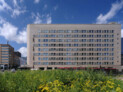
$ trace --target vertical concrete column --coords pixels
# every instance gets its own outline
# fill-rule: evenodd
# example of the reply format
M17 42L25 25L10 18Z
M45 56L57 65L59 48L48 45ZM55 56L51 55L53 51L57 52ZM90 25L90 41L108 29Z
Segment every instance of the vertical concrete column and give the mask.
M44 70L47 70L47 67L44 67Z
M55 67L52 67L52 70L55 70Z

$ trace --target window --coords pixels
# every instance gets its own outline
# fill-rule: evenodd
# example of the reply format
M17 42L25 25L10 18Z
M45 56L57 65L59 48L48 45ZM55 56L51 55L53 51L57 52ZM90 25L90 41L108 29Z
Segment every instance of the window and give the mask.
M64 31L62 30L58 30L58 33L64 33Z
M48 47L48 44L43 44L44 47Z
M41 30L41 33L49 33L49 30Z
M72 33L72 31L70 30L65 31L68 33Z
M50 30L50 33L55 33L55 30Z
M43 60L48 60L48 57L43 57Z
M8 51L0 51L3 52L10 52Z
M78 37L78 35L73 35L73 37Z
M114 51L114 48L111 48L111 51Z
M50 35L50 37L56 37L56 35L52 35L54 34Z
M2 58L10 58L7 56L2 56Z
M78 42L78 39L74 39L74 42Z
M2 50L9 50L9 48L2 48Z
M40 56L39 58L38 56L38 60L41 60Z
M43 39L43 42L48 42L48 39Z
M43 56L48 56L48 53L43 53Z
M78 47L78 44L74 44L75 47Z
M41 45L42 44L38 44L39 48Z
M71 35L66 35L66 37L71 37Z
M48 35L43 35L44 37L48 37Z
M71 56L71 53L66 53L67 56Z
M8 47L10 46L3 45L0 47Z
M70 39L66 39L66 42L72 42L72 40Z
M52 39L49 41L53 42L56 42L56 39Z
M49 49L48 48L44 48L43 51L49 51Z
M65 36L61 34L59 35L58 36L58 37L63 38Z
M8 59L2 58L2 60L10 60Z
M64 39L58 39L58 42L64 42Z
M71 44L66 44L66 46L71 47Z
M86 30L82 30L82 33L86 33Z
M111 30L111 33L114 33L114 30Z
M86 39L82 39L82 42L86 42Z
M39 42L42 40L38 39L38 43Z
M8 54L2 53L2 55L10 55Z
M73 48L73 51L78 51L78 48Z
M41 51L41 48L38 48L38 51Z
M78 30L74 30L73 33L78 33Z
M71 48L66 48L66 51L71 51Z

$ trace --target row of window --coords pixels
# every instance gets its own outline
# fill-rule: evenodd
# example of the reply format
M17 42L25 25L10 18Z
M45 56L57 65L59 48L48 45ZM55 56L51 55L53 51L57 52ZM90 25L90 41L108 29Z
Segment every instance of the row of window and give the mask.
M10 59L2 58L2 60L8 60Z
M8 53L10 51L0 51L3 52L7 52Z
M10 54L2 53L2 55L4 55L8 56Z
M114 42L114 39L38 39L38 42Z
M59 34L57 35L53 34L47 35L49 34L46 34L42 35L33 35L33 37L47 37L45 38L50 37L56 38L54 37L63 38L69 38L73 37L76 38L80 37L83 38L81 37L86 38L110 38L114 37L113 33L112 35L103 34L105 35L100 34L96 35L92 35L82 34L84 35L75 34L73 35L69 34L63 35L65 34Z
M9 48L2 48L2 50L9 50Z
M1 45L1 47L10 47L6 45L5 45Z
M44 58L38 57L39 62L41 60L45 60L43 61L48 60L114 60L114 57L66 57L68 58L64 57L48 57L50 58L46 57L42 57Z
M10 63L8 62L0 62L5 64L6 63Z
M114 56L114 53L33 53L34 56Z
M114 33L114 30L39 30L38 33Z
M2 58L10 58L7 56L2 56Z
M72 48L74 49L68 48L50 48L49 51L114 51L114 48ZM48 51L48 48L44 48L46 49L43 49L43 51ZM40 48L38 48L38 51L42 51L42 49Z
M38 51L114 51L114 48L38 48Z
M115 63L113 62L35 62L32 64L37 65L113 65Z
M113 44L108 44L110 45L106 44L33 44L34 47L87 47L85 46L90 47L113 47L115 45Z

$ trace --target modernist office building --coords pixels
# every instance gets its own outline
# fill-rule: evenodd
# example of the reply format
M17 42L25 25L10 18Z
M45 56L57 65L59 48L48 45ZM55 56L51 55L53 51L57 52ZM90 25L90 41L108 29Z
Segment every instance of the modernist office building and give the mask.
M7 67L5 68L11 67L9 68L13 67L13 62L14 64L13 60L14 62L14 48L8 44L0 44L0 66Z
M43 68L45 69L50 67L51 68L69 68L82 67L80 68L87 67L117 67L121 66L121 24L111 23L109 24L29 24L27 27L27 35L28 35L27 39L28 39L27 43L28 53L27 60L27 64L31 66L32 67L39 68Z

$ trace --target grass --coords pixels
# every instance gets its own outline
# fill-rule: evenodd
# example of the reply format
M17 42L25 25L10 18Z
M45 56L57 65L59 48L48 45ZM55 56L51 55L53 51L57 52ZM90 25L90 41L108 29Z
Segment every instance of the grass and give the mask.
M123 92L123 82L119 80L114 79L112 76L109 76L100 71L96 72L95 72L91 70L84 71L80 70L79 71L61 70L41 71L39 70L37 71L23 70L25 71L18 71L14 73L8 72L0 73L0 92L107 92L105 91L112 92Z

